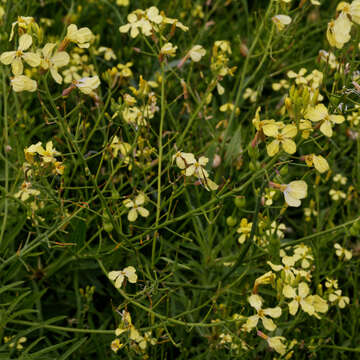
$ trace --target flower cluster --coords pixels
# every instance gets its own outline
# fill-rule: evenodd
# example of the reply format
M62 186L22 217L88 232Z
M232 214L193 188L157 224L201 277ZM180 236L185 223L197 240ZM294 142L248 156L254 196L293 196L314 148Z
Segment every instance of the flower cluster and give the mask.
M195 154L178 151L177 153L172 156L172 161L175 161L176 165L181 169L183 174L187 177L191 177L193 176L197 177L198 181L209 191L213 191L218 189L218 185L211 180L207 171L205 168L209 160L206 156L202 156L197 160L194 155Z

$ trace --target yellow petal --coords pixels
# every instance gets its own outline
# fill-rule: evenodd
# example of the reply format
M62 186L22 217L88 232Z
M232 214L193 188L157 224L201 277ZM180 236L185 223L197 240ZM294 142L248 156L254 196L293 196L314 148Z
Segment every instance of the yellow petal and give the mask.
M21 58L17 57L16 57L12 63L11 62L12 70L13 74L16 75L21 75L23 72L23 66Z
M351 39L350 33L352 24L347 15L343 12L341 12L337 19L334 22L333 32L336 43L336 47L341 48L342 48L343 44L347 42Z
M41 51L44 57L45 58L49 59L51 56L53 50L56 45L55 43L47 43L43 48Z
M345 120L344 116L340 115L330 115L330 121L337 124L343 123Z
M121 273L121 271L112 271L108 273L108 276L110 280L114 281Z
M136 205L140 205L144 204L145 200L145 198L144 194L140 193L140 194L136 196L135 201L135 203Z
M283 295L288 298L295 298L296 296L296 292L294 288L293 288L289 285L285 285L283 289Z
M19 39L19 45L18 50L23 51L27 50L32 44L32 38L31 36L27 34L23 34Z
M291 194L284 192L284 194L285 202L290 206L295 207L299 207L301 205L301 201L298 199L292 196Z
M267 152L269 156L273 156L279 152L279 141L277 140L273 140L271 143L266 146Z
M302 282L301 282L298 287L298 292L300 297L304 298L308 295L310 291L308 285L306 283Z
M128 219L130 222L134 222L137 218L138 217L137 210L133 208L129 211L128 215Z
M315 313L315 309L313 305L306 299L302 299L300 302L300 303L302 310L310 315L313 315Z
M293 140L289 139L284 139L286 140L282 141L282 146L285 152L289 154L292 154L296 152L296 144Z
M274 331L276 328L276 326L272 320L272 319L264 317L262 319L263 324L266 330L267 329L269 331Z
M328 111L326 107L322 104L319 104L315 107L309 107L305 113L305 118L315 122L318 121L322 120L328 115Z
M277 271L281 271L283 268L283 266L281 265L274 264L269 261L267 261L267 264L273 269L271 270Z
M69 63L70 57L65 51L60 51L62 52L57 52L51 59L52 64L57 67L61 67L65 66Z
M276 137L278 134L278 128L277 124L272 122L270 123L266 123L264 122L267 120L265 120L262 122L266 124L263 125L262 128L262 129L265 135L267 136ZM270 122L270 119L269 121Z
M264 314L272 317L273 318L279 318L281 316L282 312L281 308L278 306L274 308L268 308L263 310Z
M297 127L295 125L291 124L287 125L282 129L282 135L287 138L292 138L296 136L297 132Z
M150 216L149 215L149 211L146 209L142 207L138 207L137 210L141 216L146 217Z
M257 310L261 309L263 301L261 297L260 296L256 294L252 294L252 295L248 297L248 301L252 307L253 307Z
M63 83L62 82L62 77L58 72L56 68L50 68L50 71L51 75L55 81L56 82L59 84Z
M218 189L219 185L218 185L214 182L208 178L206 178L205 181L205 187L207 190L214 191Z
M124 267L123 271L127 277L130 283L136 283L137 279L136 270L134 267L130 266L125 268Z
M325 136L330 137L331 137L333 133L331 123L329 120L326 120L321 124L320 129L320 130Z
M288 191L293 196L299 199L303 199L304 198L307 196L307 189L308 187L306 182L302 180L297 180L299 181L293 181L288 184L287 187L286 191Z
M130 208L134 207L134 203L133 201L129 199L125 199L123 202L124 206L128 208Z
M194 165L190 165L187 169L186 167L185 174L187 176L192 176L194 174L195 170L196 169Z
M321 173L325 172L329 170L329 166L327 160L320 155L313 155L313 159L314 167Z
M281 342L287 340L283 337L279 336L274 336L276 337L268 337L267 341L270 347L272 348L281 355L284 355L286 352L286 346Z
M32 92L36 91L37 87L37 85L36 81L31 79L26 76L22 75L19 75L14 77L11 81L11 87L12 85L14 91L16 92L27 91Z
M289 307L289 311L291 315L295 315L296 314L298 310L299 304L296 300L291 301L288 305Z
M259 318L259 316L257 315L252 315L254 316L250 316L247 320L246 323L246 327L249 329L251 329L257 326Z
M25 53L24 52L23 57L24 61L30 65L30 66L35 67L39 66L40 65L41 59L39 55L35 53L29 52Z
M125 277L124 276L122 273L122 271L117 278L115 282L115 286L116 288L120 288L123 282Z
M2 53L0 57L0 61L5 65L7 65L11 64L14 60L16 55L16 51L10 51Z

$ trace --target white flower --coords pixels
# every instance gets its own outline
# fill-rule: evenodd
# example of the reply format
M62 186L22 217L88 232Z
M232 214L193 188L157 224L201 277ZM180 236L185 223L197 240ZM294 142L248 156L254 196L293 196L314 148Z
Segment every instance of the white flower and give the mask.
M129 282L132 283L136 283L137 281L136 269L131 266L129 266L120 271L112 271L108 273L108 276L110 280L115 281L115 286L116 288L120 288L126 276L127 279L128 277Z
M128 214L128 219L131 223L137 219L139 213L142 217L146 217L149 216L149 211L143 207L142 206L145 202L145 197L143 194L139 194L135 199L134 201L130 199L127 199L123 201L124 206L131 209L130 210Z

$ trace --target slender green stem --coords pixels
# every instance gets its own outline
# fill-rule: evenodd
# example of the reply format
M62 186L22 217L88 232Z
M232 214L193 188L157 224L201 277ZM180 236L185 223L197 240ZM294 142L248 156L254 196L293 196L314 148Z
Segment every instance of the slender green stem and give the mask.
M115 330L106 330L90 329L76 328L72 328L60 326L46 324L39 322L35 322L20 320L8 320L9 323L24 325L46 329L54 331L59 331L68 332L79 333L98 334L111 335L115 335Z
M161 111L159 131L158 138L158 165L157 188L157 206L156 215L155 226L159 225L160 214L161 210L161 189L162 191L161 184L162 169L163 151L163 130L165 115L166 108L165 99L165 75L164 66L161 62L161 72L162 76L161 87ZM152 253L151 262L153 268L155 264L156 243L158 234L156 232L153 238L152 249Z
M0 250L2 244L5 232L8 216L8 195L7 197L9 186L9 174L8 151L8 118L7 99L7 95L5 77L5 71L2 72L3 98L3 111L4 125L3 136L4 136L3 140L3 144L5 168L5 185L4 208L4 214L1 228L0 237Z

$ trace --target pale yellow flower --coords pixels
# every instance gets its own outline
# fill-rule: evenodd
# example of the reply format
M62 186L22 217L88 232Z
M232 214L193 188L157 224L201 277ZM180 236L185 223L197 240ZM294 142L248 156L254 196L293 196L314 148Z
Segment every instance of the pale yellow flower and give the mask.
M37 154L39 149L42 148L41 142L38 142L38 143L30 145L29 147L24 149L24 153L26 160L30 163L34 162L33 161L34 156Z
M122 33L127 33L130 29L130 35L133 39L134 38L140 33L139 30L139 22L137 17L136 14L132 13L128 15L127 19L128 23L119 27L119 31Z
M55 156L60 154L53 146L53 145L52 141L50 141L46 143L46 147L45 149L40 145L41 146L37 146L39 143L36 146L36 151L41 157L43 162L54 162L56 161Z
M296 151L296 143L291 139L296 136L297 132L297 128L296 126L292 124L288 124L276 135L271 137L275 137L275 139L271 143L266 146L267 152L269 156L273 156L279 152L279 145L281 145L284 151L289 154L294 154Z
M209 159L203 156L201 156L198 161L196 160L190 163L187 164L190 165L186 168L185 172L185 176L197 176L201 183L208 191L213 190L217 190L218 186L218 185L211 180L209 179L209 175L205 168L204 167L208 163Z
M316 170L320 172L321 173L323 173L329 170L329 166L327 160L323 157L320 155L311 154L309 155L305 155L304 158L306 163L309 167L314 166Z
M121 76L128 78L133 76L133 74L130 68L133 64L132 62L128 62L125 64L118 63L117 67L120 71Z
M279 31L282 31L285 27L286 26L290 24L292 20L291 17L290 17L286 15L280 14L273 17L272 16L272 20L276 26Z
M85 27L78 29L78 27L74 24L72 24L68 26L66 35L65 40L66 41L74 42L75 44L81 48L87 48L90 46L90 42L94 39L94 35L93 34L89 28Z
M341 185L345 185L347 181L347 178L346 177L341 175L342 174L337 174L333 177L333 181L335 182L339 182Z
M284 185L281 185L281 186L280 190L284 193L284 197L286 202L289 206L295 207L299 207L301 205L301 201L299 201L307 196L307 187L308 189L306 182L302 180L296 180L298 181L293 181L288 184Z
M89 95L93 93L93 89L94 90L100 85L100 81L98 76L93 76L95 77L85 77L81 79L77 80L74 80L73 83L82 93Z
M53 55L52 54L54 49L56 45L55 43L47 43L41 51L44 59L41 59L41 67L46 70L49 69L52 77L58 84L62 84L62 77L58 72L58 68L65 66L69 63L70 57L65 51L61 51L57 52Z
M314 258L311 253L311 248L310 248L302 243L302 244L297 245L295 246L294 255L298 257L298 259L297 261L301 260L301 267L305 269L310 267L311 263L313 262Z
M299 257L296 256L283 256L281 260L283 264L284 265L278 264L280 265L274 264L268 260L267 263L272 269L274 271L278 272L283 271L285 276L286 280L291 282L295 280L295 270L294 266Z
M329 278L327 276L326 280L325 285L327 288L331 288L336 289L338 288L338 280Z
M268 272L257 278L254 283L254 287L253 294L257 288L261 285L266 284L274 284L276 279L276 275L271 271L268 271Z
M275 196L276 192L277 191L268 188L266 190L265 188L264 201L264 205L267 206L271 206L273 203L273 197Z
M161 21L165 24L169 24L174 25L178 28L185 32L186 32L190 29L188 27L181 23L178 19L170 18L169 18L164 15L163 16L163 20Z
M124 343L123 345L117 337L116 339L112 341L110 346L112 351L116 353L116 352L124 346Z
M315 310L315 312L313 315L319 319L320 319L320 316L317 314L318 312L322 313L326 313L328 310L328 305L326 301L318 295L311 295L308 297L308 301L311 303Z
M4 343L9 343L8 347L9 346L11 348L16 347L17 350L21 350L25 347L22 344L26 342L27 340L27 338L25 337L20 337L16 342L14 341L12 342L11 340L15 337L13 336L8 336L10 337L5 336L4 339Z
M281 355L284 355L286 352L286 346L283 342L287 341L286 340L286 338L282 336L276 336L272 337L268 337L266 340L269 346L272 348Z
M11 41L14 35L14 30L16 25L18 25L18 27L24 30L27 30L31 25L36 24L35 19L32 17L30 17L18 16L17 21L13 22L12 24L10 36L9 41Z
M177 46L173 46L173 44L169 42L163 45L160 51L160 54L169 56L174 57L176 54Z
M226 104L221 105L219 109L221 113L222 112L233 112L234 108L235 110L235 113L236 115L240 114L240 110L238 106L236 109L235 109L235 105L232 103L224 103Z
M326 32L327 38L331 46L341 49L345 43L349 41L351 37L350 33L352 24L348 17L346 13L341 12L337 19L332 21L328 23L327 34Z
M340 115L330 115L327 108L323 104L319 104L314 107L310 107L306 110L305 114L305 118L315 122L321 121L320 131L327 137L331 137L333 133L332 126L334 124L342 124L345 120L344 116Z
M146 17L152 22L156 24L160 24L163 20L163 16L160 13L157 7L153 6L149 8L144 12L146 13Z
M118 156L120 150L120 153L123 158L124 156L124 161L127 165L129 163L130 159L130 157L126 155L128 155L130 151L132 146L129 143L121 141L120 140L117 136L114 136L114 137L110 145L109 146L112 150L113 156L116 157Z
M308 298L310 291L308 286L305 282L301 282L298 286L297 293L294 288L289 285L285 285L283 289L283 295L287 298L294 299L288 304L289 308L290 315L294 315L297 313L299 306L303 309L302 310L310 315L314 315L315 311L314 307L311 303Z
M260 120L260 115L261 107L258 107L256 111L255 116L252 120L252 122L255 127L257 131L261 132L267 136L274 137L278 135L279 130L282 126L282 122L277 122L273 119L267 120Z
M273 221L270 225L270 229L266 229L265 233L268 237L275 236L280 239L282 239L284 236L284 230L286 230L286 225L282 223L279 224L275 221Z
M107 47L102 46L98 48L98 53L104 53L104 59L108 61L112 60L116 60L116 56L113 50L112 49Z
M172 157L172 163L175 159L176 164L180 169L184 169L191 164L195 163L196 161L194 154L190 153L186 153L179 151L177 151Z
M336 302L338 303L339 308L343 309L347 305L351 302L350 301L349 297L345 296L342 296L342 292L339 288L337 291L336 289L333 293L329 294L329 301L333 303Z
M360 24L360 0L355 0L350 4L347 2L343 1L338 4L336 11L340 12L340 11L345 14L349 15L352 21L358 24Z
M237 230L237 233L241 234L239 238L238 237L238 242L241 244L243 244L250 235L252 227L252 222L248 223L247 219L246 218L242 218L240 222L240 226Z
M259 320L261 320L266 330L273 331L276 329L276 325L271 318L279 318L282 312L280 307L262 309L263 300L260 296L256 294L252 294L248 299L251 306L256 310L257 314L250 316L247 320L245 326L246 329L251 329L257 326Z
M250 88L246 88L244 94L243 93L243 98L244 100L249 99L252 103L256 102L258 96L258 92Z
M340 190L330 189L329 194L331 197L333 201L337 201L341 199L345 199L346 198L346 194L342 191Z
M108 273L108 276L110 280L115 281L115 287L119 289L122 285L126 277L130 283L136 283L137 281L136 269L132 266L129 266L120 271L112 271Z
M325 51L326 50L320 50L319 52L320 60L328 64L330 64L329 65L331 69L335 69L338 68L339 64L337 61L335 56L334 53Z
M141 206L145 203L145 196L142 194L140 194L136 196L134 200L128 199L124 200L123 203L125 207L130 209L129 213L128 214L128 219L130 222L134 222L137 218L139 213L142 217L148 217L150 213L149 212L148 210Z
M360 24L360 0L354 0L350 5L350 13L352 21L358 24Z
M286 89L290 88L289 87L289 84L287 80L283 79L278 82L279 83L274 83L272 84L272 88L274 91L278 91L283 88Z
M204 55L205 57L206 51L201 45L195 45L190 49L189 53L188 53L192 61L197 62L199 62Z
M31 79L28 77L24 75L18 75L11 79L10 83L12 87L15 92L27 91L32 92L36 91L37 87L37 85L36 81Z
M0 61L4 64L7 65L11 64L12 71L15 76L23 74L23 66L22 59L31 66L36 67L40 65L41 59L39 55L35 53L31 52L24 52L29 49L32 44L32 37L27 34L23 34L19 39L19 45L17 51L10 51L2 53L0 57Z
M299 73L297 73L292 70L290 70L287 74L287 76L291 79L295 79L295 83L299 85L301 84L306 85L307 83L307 81L305 77L303 76L306 74L307 70L308 69L302 68L299 71Z
M30 196L36 196L40 195L40 191L35 189L31 189L32 185L30 182L24 181L22 185L21 184L21 189L14 195L16 198L20 198L20 200L24 202L30 198Z
M335 252L338 257L342 260L347 261L351 260L352 256L352 252L351 251L344 248L339 244L335 242L334 247L336 250Z

